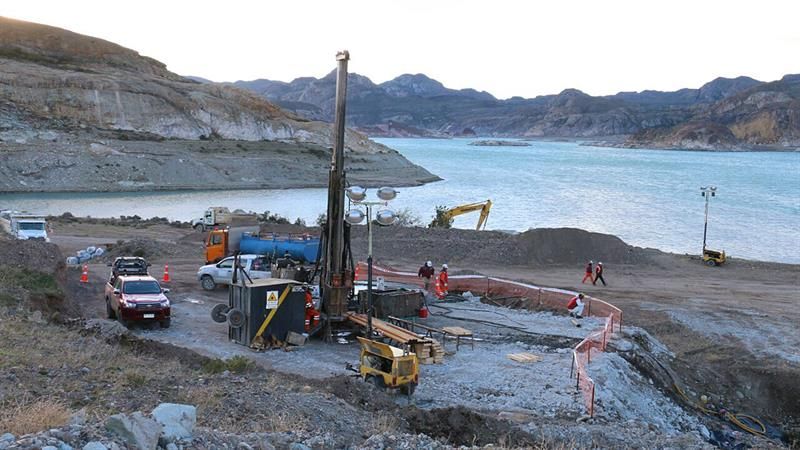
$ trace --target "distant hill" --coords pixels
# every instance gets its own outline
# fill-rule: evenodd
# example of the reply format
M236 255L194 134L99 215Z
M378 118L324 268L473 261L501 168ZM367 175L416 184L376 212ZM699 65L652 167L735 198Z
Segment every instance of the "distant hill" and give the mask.
M615 145L647 147L712 149L723 148L746 148L753 145L788 147L800 145L798 138L796 91L790 87L794 76L790 75L777 82L766 83L747 77L717 78L696 89L687 88L672 92L651 91L623 92L614 95L594 97L575 89L567 89L558 94L527 99L518 97L500 101L488 93L470 89L454 90L422 74L406 74L378 85L362 75L351 74L348 89L348 124L373 136L486 136L536 138L614 138ZM254 91L286 109L315 120L330 121L335 92L335 80L332 73L322 78L305 77L286 82L266 80L238 81L233 85ZM772 95L757 92L782 92L768 104L751 98Z
M333 130L329 123L314 121L283 109L251 91L170 73L165 64L108 41L53 27L0 17L0 191L83 190L147 190L162 189L299 187L323 185L326 179ZM349 129L344 140L348 155L359 155L360 172L352 178L371 183L417 184L437 178L389 148L372 141L360 133ZM375 175L380 170L398 174L397 179ZM239 144L231 141L249 141L255 144Z

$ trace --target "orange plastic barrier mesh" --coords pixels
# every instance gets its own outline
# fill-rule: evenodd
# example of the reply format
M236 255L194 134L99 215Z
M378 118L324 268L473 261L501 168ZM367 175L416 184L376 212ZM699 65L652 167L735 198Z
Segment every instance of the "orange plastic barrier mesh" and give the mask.
M570 299L579 293L562 289L542 287L500 278L476 275L449 275L449 290L464 292L468 291L496 299L522 299L525 307L531 310L547 309L564 311ZM573 358L570 377L574 374L576 381L576 387L580 391L590 417L594 414L595 383L588 374L587 367L590 363L594 353L605 351L608 342L614 332L622 330L622 310L603 300L594 297L586 296L586 304L585 315L606 318L602 328L593 331L573 349ZM382 277L387 281L397 282L423 288L423 281L416 273L397 270L384 266L373 265L373 278ZM359 261L356 268L357 273L366 274L367 264Z

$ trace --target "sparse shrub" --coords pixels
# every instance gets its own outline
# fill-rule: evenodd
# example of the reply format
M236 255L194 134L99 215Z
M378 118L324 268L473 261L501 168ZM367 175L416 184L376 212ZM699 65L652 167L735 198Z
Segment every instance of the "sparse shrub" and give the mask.
M436 207L435 212L435 216L433 220L428 227L431 228L451 228L453 223L453 218L448 216L446 213L449 208L441 205Z
M316 225L320 227L321 227L326 223L327 219L327 214L325 213L320 213L315 221Z
M203 364L203 370L208 373L215 374L221 373L227 370L228 371L234 373L243 373L249 370L253 367L253 363L248 358L238 355L226 360L218 359L210 359Z
M421 219L417 216L408 208L402 208L396 212L397 221L396 221L395 225L405 227L411 227L420 225Z
M276 224L290 224L291 222L286 218L276 213L270 213L270 211L266 211L258 216L258 221L260 222Z
M302 226L304 227L306 226L306 222L301 218L298 217L294 223L294 225L298 226Z
M40 398L31 402L23 400L6 402L0 405L0 430L18 435L22 435L64 426L70 418L71 412L64 403L59 400L47 398Z

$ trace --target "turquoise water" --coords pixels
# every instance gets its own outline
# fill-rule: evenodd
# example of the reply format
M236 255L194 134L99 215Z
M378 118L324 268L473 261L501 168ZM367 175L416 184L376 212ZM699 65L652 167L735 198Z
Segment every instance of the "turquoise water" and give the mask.
M490 199L495 202L486 229L517 230L540 227L574 227L617 235L631 244L669 251L699 253L702 243L704 201L699 186L716 184L718 195L710 201L709 248L724 249L735 257L800 263L800 239L797 225L800 220L800 153L760 152L756 153L637 150L593 147L564 142L532 142L530 147L477 147L466 145L472 140L378 139L445 180L416 188L403 188L393 204L396 209L408 208L426 224L433 217L435 205L453 205ZM33 212L59 214L67 210L77 215L105 216L116 215L164 216L182 221L198 215L206 206L220 205L257 211L269 210L291 218L300 217L312 223L325 208L325 189L275 190L109 194L0 194L0 208L24 209ZM477 222L477 213L456 218L455 226L469 229Z

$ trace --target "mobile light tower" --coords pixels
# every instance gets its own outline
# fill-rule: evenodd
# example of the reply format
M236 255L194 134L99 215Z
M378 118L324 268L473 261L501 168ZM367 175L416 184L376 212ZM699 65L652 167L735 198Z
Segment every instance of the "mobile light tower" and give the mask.
M392 200L396 197L397 193L395 189L388 187L383 187L377 190L377 196L381 201L366 201L367 192L364 188L357 186L353 186L346 189L346 195L351 201L353 205L365 207L366 213L359 208L350 209L345 216L345 220L349 223L355 225L367 220L368 238L368 255L367 262L368 266L367 283L367 332L370 339L372 338L372 317L373 299L372 295L373 249L372 227L374 207L384 207L376 212L375 220L379 225L386 226L392 225L397 219L394 211L388 209L388 202Z
M704 186L700 188L701 190L701 194L705 199L705 217L704 224L703 247L702 258L705 263L710 266L715 266L724 263L726 260L726 256L724 251L718 251L707 249L707 239L708 217L710 198L715 197L717 188L716 186Z

